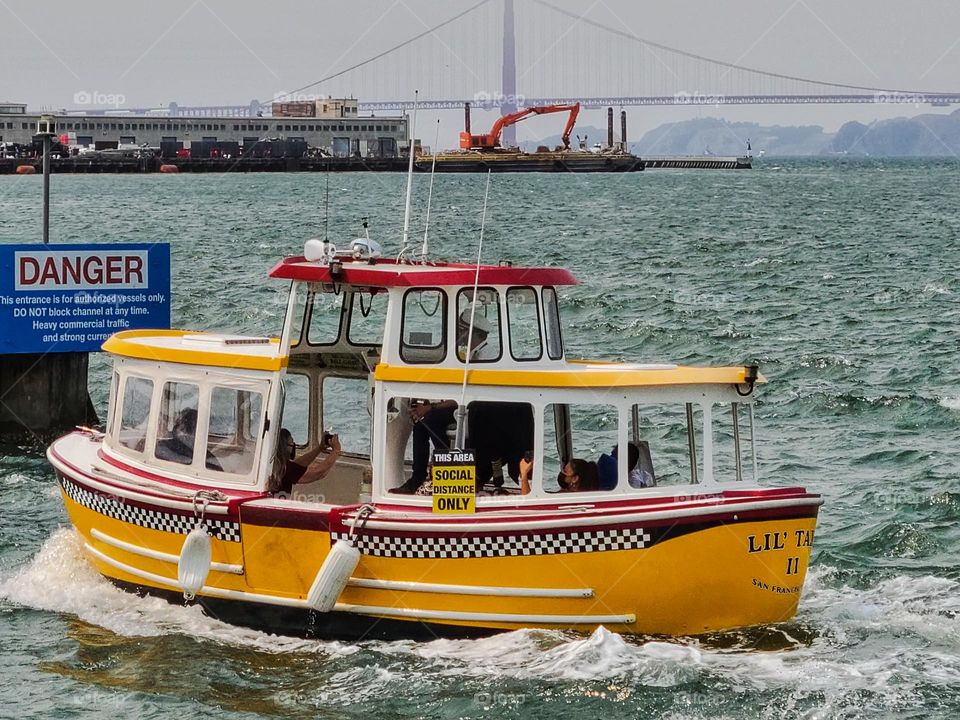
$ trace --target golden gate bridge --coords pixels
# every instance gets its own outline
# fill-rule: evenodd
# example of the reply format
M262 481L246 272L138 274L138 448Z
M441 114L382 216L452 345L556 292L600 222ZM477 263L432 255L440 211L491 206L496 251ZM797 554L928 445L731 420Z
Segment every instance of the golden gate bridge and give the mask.
M617 28L558 7L545 0L481 0L432 27L418 17L425 29L396 45L335 68L317 80L272 98L269 102L235 106L169 106L173 115L247 117L269 109L270 102L286 102L323 96L358 97L360 110L376 112L411 109L415 87L419 92L418 106L428 110L460 109L468 102L480 109L498 109L504 114L526 106L580 102L583 107L691 105L837 104L854 103L951 105L960 102L960 93L849 84L763 70L693 53L639 36L624 24Z

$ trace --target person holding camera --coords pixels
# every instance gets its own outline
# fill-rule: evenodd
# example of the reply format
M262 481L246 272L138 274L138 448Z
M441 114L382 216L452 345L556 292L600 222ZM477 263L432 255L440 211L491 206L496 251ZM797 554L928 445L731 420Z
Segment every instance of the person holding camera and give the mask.
M323 478L332 468L341 454L341 446L338 435L325 432L321 444L297 457L297 445L288 429L282 428L279 433L277 451L277 459L271 478L271 486L270 490L273 494L288 497L292 494L293 486L297 484L306 484ZM327 454L320 460L321 453Z

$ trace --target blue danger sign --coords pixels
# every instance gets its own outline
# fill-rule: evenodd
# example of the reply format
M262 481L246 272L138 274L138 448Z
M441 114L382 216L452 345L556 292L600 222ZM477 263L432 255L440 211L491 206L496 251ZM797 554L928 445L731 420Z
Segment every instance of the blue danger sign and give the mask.
M111 334L122 330L170 327L170 259L169 244L70 244L48 245L26 244L0 245L0 353L26 353L96 351Z

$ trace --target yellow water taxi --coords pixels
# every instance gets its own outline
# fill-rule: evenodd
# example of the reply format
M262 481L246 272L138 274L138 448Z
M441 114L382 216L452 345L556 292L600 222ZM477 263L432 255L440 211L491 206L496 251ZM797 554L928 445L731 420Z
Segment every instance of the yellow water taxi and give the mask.
M55 441L48 450L69 516L98 572L125 589L198 603L219 619L282 633L329 638L473 636L528 627L592 632L599 626L629 634L688 635L787 620L794 615L803 588L821 497L798 487L758 485L753 398L763 378L752 366L708 367L573 360L565 351L558 289L576 282L565 269L383 259L370 242L358 242L346 252L310 252L280 261L269 274L291 286L282 332L274 338L158 330L119 332L102 346L114 359L108 420L102 432L82 428Z

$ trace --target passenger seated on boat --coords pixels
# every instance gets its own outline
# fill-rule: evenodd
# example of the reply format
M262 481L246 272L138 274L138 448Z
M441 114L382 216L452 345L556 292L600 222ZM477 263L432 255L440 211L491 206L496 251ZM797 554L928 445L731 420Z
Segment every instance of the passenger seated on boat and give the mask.
M599 483L596 463L575 457L566 463L558 476L558 482L560 486L560 492L584 492L595 491L599 489Z
M646 462L641 464L641 448L631 440L628 444L628 481L631 487L638 488L652 487L656 484L651 470L653 465L649 462L649 449L646 450ZM609 455L605 453L601 455L597 462L597 466L600 490L608 491L616 488L618 481L618 448L615 446Z
M279 433L276 457L269 487L270 492L277 496L290 497L294 485L309 483L323 478L335 464L341 453L341 445L337 434L330 435L330 447L320 445L298 457L296 455L297 445L289 430L283 427ZM318 462L319 455L326 451L328 455Z
M173 425L171 437L158 440L155 449L155 456L159 459L186 465L192 464L193 460L197 421L197 410L193 408L185 408L178 415ZM222 466L216 457L208 449L206 460L206 467L213 470L222 471Z
M642 441L638 444L631 441L628 445L628 466L629 470L628 481L631 487L638 488L656 487L656 481L653 471L653 467L648 442Z
M595 491L599 489L599 482L596 463L577 458L566 462L557 478L561 493L572 492L584 492ZM520 472L521 494L528 494L530 490L530 478L532 474L533 462L525 457L520 462L521 474Z

